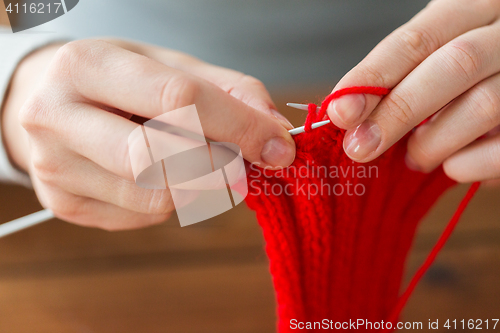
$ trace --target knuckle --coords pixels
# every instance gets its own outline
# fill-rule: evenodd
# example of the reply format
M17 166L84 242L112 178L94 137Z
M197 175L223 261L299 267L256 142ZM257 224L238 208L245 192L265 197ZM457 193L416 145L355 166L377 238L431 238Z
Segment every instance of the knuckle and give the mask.
M18 114L18 118L21 126L29 132L35 129L42 127L46 121L48 114L46 104L46 100L41 93L35 93L26 101L20 109Z
M214 77L208 80L223 90L227 93L234 96L238 90L237 88L242 84L242 80L246 74L231 69L223 68L218 68L220 75L217 75L217 77Z
M251 76L246 75L242 77L240 82L243 86L242 88L244 96L250 102L256 99L261 100L270 100L267 89L263 82ZM258 94L252 93L247 93L248 90L253 91L258 91ZM247 89L252 88L254 89Z
M247 85L254 86L260 89L266 89L265 86L262 81L252 76L248 75L243 75L239 81Z
M389 87L390 78L384 74L375 69L373 69L367 65L357 65L359 66L355 68L355 70L360 72L363 77L365 77L366 81L369 82L375 82L374 85L382 86L385 87Z
M473 104L470 110L472 114L473 120L479 123L483 123L487 122L491 124L496 124L500 123L500 96L498 92L490 87L484 87L478 86L471 100Z
M34 174L38 179L44 183L49 184L55 184L62 174L61 168L60 164L56 162L45 154L37 153L32 153L31 164L32 162L32 169Z
M415 119L415 115L413 111L408 103L403 96L400 95L397 91L393 91L385 100L385 104L389 112L385 116L386 118L395 120L399 125L403 125L405 128L412 127L414 123Z
M82 41L72 41L61 46L55 54L50 69L52 69L51 73L57 73L61 71L61 70L70 71L74 64L80 62L85 55L86 52L83 44L86 44Z
M174 209L174 207L171 196L169 191L165 190L151 190L149 200L145 200L146 207L145 207L145 213L152 215L165 215L171 213Z
M439 39L432 33L425 29L421 28L401 28L395 35L396 39L403 49L405 49L409 52L406 52L413 61L417 61L419 62L424 59L430 54L434 52L440 46Z
M74 61L87 60L90 58L98 58L104 50L108 48L110 44L107 42L100 40L78 40L69 42L65 44L59 48L55 55L55 59L59 60L59 61L72 63Z
M483 55L481 50L472 42L462 39L464 40L456 40L449 43L443 49L445 60L451 63L451 69L453 72L457 70L461 72L461 74L465 81L472 81L478 76L483 66Z
M422 169L425 169L436 162L436 154L433 150L426 147L424 143L417 133L418 129L410 138L408 145L408 153L413 157L413 161Z
M156 96L158 96L158 108L161 113L174 110L183 107L194 104L198 95L200 88L200 83L184 75L174 75L158 84Z
M120 170L124 173L120 175L128 181L135 182L134 174L132 166L132 160L130 156L130 145L133 145L133 143L129 144L129 142L122 141L115 148L114 154L114 158L117 163L116 165L120 165L121 169Z
M71 77L71 73L75 72L77 68L81 68L83 65L87 64L94 66L99 63L103 52L110 44L100 40L78 40L67 43L60 47L54 56L49 67L48 75L51 77L61 77L62 74L66 77Z
M261 110L265 112L271 107L275 107L265 85L259 80L254 77L247 75L242 74L242 75L238 80L228 92L232 96L238 99L244 103L258 110Z
M254 133L259 133L258 127L259 125L256 118L253 113L245 118L245 122L236 127L233 133L231 142L236 144L241 147L242 151L245 150L244 153L252 156L261 153L262 146L255 142L256 134ZM256 144L251 144L254 142Z
M67 67L75 61L77 61L80 55L81 49L81 41L73 41L63 45L58 49L53 58L52 64L56 65L57 68L63 67Z

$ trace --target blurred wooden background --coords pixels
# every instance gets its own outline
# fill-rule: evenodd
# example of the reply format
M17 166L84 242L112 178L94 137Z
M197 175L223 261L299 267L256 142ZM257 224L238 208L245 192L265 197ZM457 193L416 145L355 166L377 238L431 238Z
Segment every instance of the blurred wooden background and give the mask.
M181 229L174 218L162 225L142 230L112 233L79 227L55 220L0 240L0 332L17 333L45 333L174 332L179 333L212 332L224 333L275 332L274 296L260 230L253 214L243 205L212 220ZM430 319L486 319L500 318L500 190L482 188L466 212L457 230L435 264L417 289L405 311L405 320L426 322ZM412 275L431 248L465 192L466 187L460 186L445 195L421 226L408 266L408 276ZM0 222L5 222L40 209L35 194L20 187L0 185ZM280 107L286 102L316 101L329 92L322 89L307 91L289 89L287 93L275 93L275 99ZM297 126L303 122L304 112L281 109Z

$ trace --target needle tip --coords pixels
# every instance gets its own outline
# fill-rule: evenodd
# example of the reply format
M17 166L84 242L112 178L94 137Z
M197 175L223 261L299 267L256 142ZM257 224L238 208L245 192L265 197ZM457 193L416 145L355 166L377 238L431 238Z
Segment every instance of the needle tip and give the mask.
M287 106L297 109L302 110L306 110L306 111L308 110L308 106L307 104L291 103L286 103Z

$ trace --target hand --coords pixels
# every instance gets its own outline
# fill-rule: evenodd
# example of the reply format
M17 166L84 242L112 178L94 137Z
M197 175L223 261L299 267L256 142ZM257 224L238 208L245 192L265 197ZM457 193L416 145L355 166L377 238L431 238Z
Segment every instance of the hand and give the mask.
M344 142L345 151L354 160L361 162L372 161L430 115L431 119L412 133L408 144L407 165L413 169L428 172L442 163L448 176L460 182L468 182L500 178L500 134L496 129L500 123L500 1L496 0L434 0L422 11L407 23L390 34L360 63L341 80L334 90L352 86L381 86L393 89L383 100L376 96L362 95L346 96L332 103L328 109L328 115L337 126L348 129Z
M287 166L293 161L295 150L294 143L286 128L291 126L276 110L265 88L258 80L234 71L210 65L183 54L150 46L121 41L84 40L46 48L28 57L16 72L4 110L3 126L6 144L14 163L29 173L42 206L52 209L59 218L82 225L99 227L110 230L136 228L165 221L174 209L169 190L149 190L138 187L134 182L128 150L128 136L138 125L130 120L131 115L153 118L168 111L192 104L196 104L205 135L214 141L233 142L240 146L245 159L272 167Z

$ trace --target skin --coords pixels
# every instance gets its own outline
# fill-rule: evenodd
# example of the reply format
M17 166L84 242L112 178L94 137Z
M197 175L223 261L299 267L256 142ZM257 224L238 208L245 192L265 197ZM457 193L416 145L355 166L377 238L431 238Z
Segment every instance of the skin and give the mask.
M138 125L129 119L134 115L149 118L192 104L196 105L205 135L215 141L237 143L248 161L272 168L287 166L293 161L295 154L294 141L286 130L292 127L286 119L278 113L265 87L256 79L238 72L214 66L184 54L147 45L115 40L84 40L47 47L27 57L16 70L3 111L3 131L6 147L14 164L29 173L35 190L42 205L53 210L56 216L69 222L112 230L137 228L165 221L174 209L169 189L165 190L142 189L135 184L128 150L128 136Z
M149 190L138 188L133 181L127 147L127 136L137 125L129 119L133 115L150 118L186 105L196 104L207 136L214 140L234 142L240 146L245 158L262 166L280 167L290 165L296 152L292 141L286 130L292 127L275 109L267 91L258 80L237 72L210 65L183 54L146 45L114 40L86 40L47 47L26 58L15 73L3 112L4 139L12 160L19 168L28 172L41 203L54 211L57 216L70 222L112 230L142 227L164 221L174 209L169 190ZM410 21L392 33L338 83L334 90L352 86L381 86L393 89L384 99L369 95L350 95L332 102L327 113L337 126L347 129L344 145L345 151L354 161L367 162L376 158L425 119L431 119L411 133L408 145L407 163L410 168L427 172L442 164L448 176L460 182L500 179L500 39L500 0L434 0Z
M365 162L375 159L429 116L431 120L419 127L412 133L408 144L407 165L412 169L428 172L442 164L447 175L460 182L500 179L500 135L498 128L500 121L500 11L500 2L495 0L434 0L410 21L393 32L374 48L371 53L340 81L334 90L352 86L380 86L392 88L391 93L383 99L374 96L362 95L346 96L332 103L328 109L328 115L337 126L348 130L344 142L344 150L354 161Z

